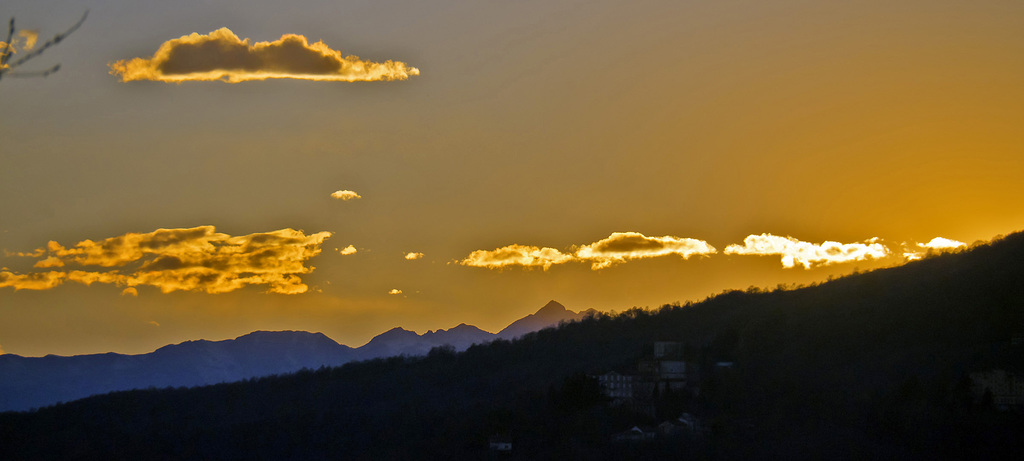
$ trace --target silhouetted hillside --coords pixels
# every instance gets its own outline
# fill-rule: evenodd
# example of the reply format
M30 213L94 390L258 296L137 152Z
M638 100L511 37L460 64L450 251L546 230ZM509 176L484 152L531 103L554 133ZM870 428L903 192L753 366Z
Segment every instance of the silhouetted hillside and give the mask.
M968 373L992 369L1023 370L1023 353L1013 339L1024 335L1024 235L1016 234L967 252L929 258L899 267L854 275L821 285L790 291L733 291L687 306L665 306L655 312L633 309L618 315L591 314L580 321L508 341L472 346L461 354L439 347L425 357L381 359L289 375L187 390L130 391L90 398L31 413L0 413L0 459L480 459L488 456L488 439L498 433L512 442L513 459L610 459L633 458L758 459L1016 459L1024 448L1024 418L1019 410L998 411L987 398L972 394ZM655 416L608 406L582 373L629 367L649 353L652 341L683 341L685 358L700 368L700 394L670 393L656 396ZM709 429L700 435L633 444L613 441L611 436L634 425L652 424L685 411L694 415ZM714 365L732 361L731 369Z

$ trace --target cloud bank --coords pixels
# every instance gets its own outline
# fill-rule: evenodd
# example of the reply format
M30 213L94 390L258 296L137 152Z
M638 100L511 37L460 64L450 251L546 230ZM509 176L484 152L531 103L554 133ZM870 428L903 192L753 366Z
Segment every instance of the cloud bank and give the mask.
M164 42L152 57L117 61L109 64L111 74L119 77L122 82L145 80L168 82L201 81L222 81L232 83L247 81L285 78L320 81L381 81L404 80L419 74L419 70L402 62L389 60L381 63L363 60L356 56L343 56L341 52L333 50L321 41L310 44L303 35L285 34L277 41L252 43L249 39L241 39L227 28L222 28L205 35L194 33Z
M349 190L339 190L331 193L331 198L339 199L345 201L362 198L359 194L353 191Z
M814 267L861 260L883 258L890 254L888 249L874 238L861 243L842 244L838 242L828 241L818 244L801 241L791 237L783 237L765 233L760 235L750 235L745 238L743 245L733 244L726 247L723 253L734 255L776 255L781 256L783 267L792 268L798 264L807 269Z
M716 249L704 240L671 236L649 237L637 232L615 232L606 238L590 244L572 247L575 251L566 253L554 248L514 244L492 250L476 250L458 263L465 266L499 269L513 266L549 268L554 265L572 262L590 262L592 270L598 270L633 260L675 255L688 259L694 256L709 256L717 253ZM758 235L748 235L742 244L729 244L723 252L731 255L780 256L784 268L792 268L798 265L806 269L848 262L880 259L900 255L883 244L878 237L858 243L844 243L828 241L818 244L801 241L792 237L783 237L766 233ZM921 259L928 251L947 252L967 247L965 243L937 236L929 242L915 244L916 250L907 250L907 244L903 244L903 255L907 260Z
M226 293L250 285L265 285L271 293L294 294L307 292L308 286L302 283L300 275L311 272L314 268L305 266L306 261L320 253L320 245L332 233L323 232L307 235L300 231L289 229L235 236L215 232L214 226L201 226L193 228L161 229L147 233L129 233L99 241L85 240L69 248L51 240L47 246L47 258L37 263L46 267L81 266L81 269L18 274L7 271L0 272L0 287L37 290L52 289L67 280L87 285L94 283L112 284L126 287L125 292L137 294L136 286L151 285L166 293L179 290L212 293Z

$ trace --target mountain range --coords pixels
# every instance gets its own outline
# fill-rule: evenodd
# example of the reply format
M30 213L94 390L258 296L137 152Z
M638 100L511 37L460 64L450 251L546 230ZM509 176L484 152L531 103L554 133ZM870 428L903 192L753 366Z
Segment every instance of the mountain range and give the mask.
M293 372L306 368L339 366L348 362L403 355L408 356L426 355L432 348L448 346L460 352L475 344L482 344L498 339L511 340L528 333L583 318L590 311L574 312L555 301L551 301L538 311L514 322L495 334L464 323L447 330L441 329L420 334L397 327L380 334L361 347L353 348L336 342L323 334L300 331L257 331L233 339L217 341L197 340L164 346L150 353L134 355L111 353L70 356L23 357L13 354L0 355L0 411L21 411L119 390L173 387L190 387Z

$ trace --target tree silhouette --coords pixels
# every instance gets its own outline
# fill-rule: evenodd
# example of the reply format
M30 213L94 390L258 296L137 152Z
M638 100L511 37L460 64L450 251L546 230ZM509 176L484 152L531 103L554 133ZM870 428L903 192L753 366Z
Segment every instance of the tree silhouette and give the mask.
M20 72L15 70L29 61L41 55L49 48L55 46L80 27L88 15L88 9L77 22L64 32L58 34L35 49L35 35L24 32L17 34L26 38L26 44L22 51L29 51L17 59L11 60L18 52L15 35L17 31L14 17L10 19L6 40L0 43L0 81L5 77L45 77L60 70L60 63L45 70L39 71Z

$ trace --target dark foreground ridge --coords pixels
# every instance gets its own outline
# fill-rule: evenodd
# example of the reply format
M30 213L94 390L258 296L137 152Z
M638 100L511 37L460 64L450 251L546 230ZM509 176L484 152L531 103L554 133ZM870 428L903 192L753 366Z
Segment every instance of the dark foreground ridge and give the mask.
M33 412L0 414L0 459L599 459L1016 459L1024 448L1024 417L1018 405L997 403L992 392L978 393L971 374L996 371L1014 374L1024 370L1024 235L1016 234L962 253L927 258L900 267L853 275L820 285L789 291L724 293L703 302L648 311L632 309L618 315L591 314L581 321L525 335L516 341L499 340L458 353L438 347L424 357L391 358L201 388L130 391L89 398ZM590 376L638 366L659 340L677 342L681 359L694 369L693 386L683 390L656 392L641 406L613 405ZM672 437L631 437L685 413L701 427Z

